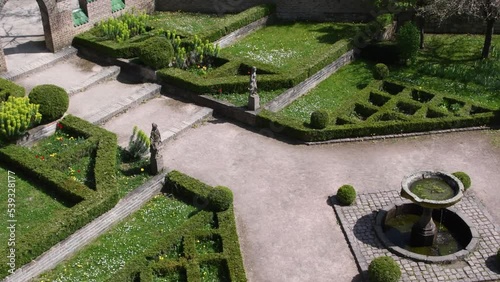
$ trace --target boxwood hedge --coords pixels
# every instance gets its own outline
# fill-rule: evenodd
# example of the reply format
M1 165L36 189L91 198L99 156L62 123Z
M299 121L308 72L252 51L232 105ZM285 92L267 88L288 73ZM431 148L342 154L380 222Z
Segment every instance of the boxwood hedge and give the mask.
M296 120L276 113L265 110L261 111L257 118L257 123L260 127L269 128L275 132L293 137L308 142L345 138L352 138L379 135L417 132L498 124L499 118L499 111L474 104L474 103L464 99L449 96L437 92L389 81L373 81L368 87L360 91L358 95L342 107L344 111L335 113L330 123L326 128L318 130L307 127L303 121ZM450 108L450 103L457 106Z
M188 221L153 245L143 253L136 256L130 261L116 274L107 282L142 281L153 281L155 276L162 278L174 273L181 274L189 281L201 281L200 266L204 264L216 265L223 272L227 272L228 278L222 281L246 281L246 277L239 245L234 218L234 212L232 205L224 211L213 212L206 209L197 211ZM166 177L165 192L174 193L192 205L194 198L205 199L214 188L197 180L177 171L172 171ZM201 238L216 238L222 239L222 248L220 252L201 254L196 251L196 243ZM167 254L177 247L181 249L177 258L165 258ZM210 205L199 205L199 201L195 201L195 205L206 208Z
M33 154L26 148L20 146L12 145L0 148L0 158L1 162L29 178L34 179L43 186L53 189L66 200L72 204L71 209L56 214L50 224L35 228L30 233L17 237L16 252L16 265L23 265L29 262L94 219L115 206L118 200L118 195L115 177L117 158L117 142L116 135L69 114L60 123L63 130L69 134L88 138L86 145L74 147L72 153L78 156L85 150L95 147L95 162L94 171L96 186L95 190L70 179L63 173L55 169L47 162L33 162ZM6 267L0 270L0 278L8 275ZM0 263L5 264L7 257L0 257Z

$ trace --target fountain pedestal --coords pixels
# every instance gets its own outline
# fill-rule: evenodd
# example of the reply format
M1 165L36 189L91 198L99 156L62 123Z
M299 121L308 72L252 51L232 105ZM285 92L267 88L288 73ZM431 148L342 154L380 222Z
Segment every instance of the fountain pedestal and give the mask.
M435 224L432 218L432 210L434 209L428 208L424 208L423 213L418 222L413 225L411 235L411 245L415 247L428 246L433 246L437 233L437 229Z

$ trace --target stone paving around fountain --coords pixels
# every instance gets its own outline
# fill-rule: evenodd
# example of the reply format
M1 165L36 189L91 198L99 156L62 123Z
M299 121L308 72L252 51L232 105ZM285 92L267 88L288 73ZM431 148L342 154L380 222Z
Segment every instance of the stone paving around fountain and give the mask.
M495 228L495 225L483 204L476 197L474 191L468 191L460 203L452 207L465 215L476 228L479 234L479 243L474 251L462 260L449 264L433 264L412 261L390 253L381 243L377 237L373 228L376 214L375 212L385 206L397 203L409 202L399 196L398 191L390 190L358 195L356 204L348 207L334 206L355 257L364 274L368 271L369 262L379 256L388 255L394 258L401 266L402 274L401 281L491 281L500 280L500 273L495 261L495 256L500 244L500 236Z

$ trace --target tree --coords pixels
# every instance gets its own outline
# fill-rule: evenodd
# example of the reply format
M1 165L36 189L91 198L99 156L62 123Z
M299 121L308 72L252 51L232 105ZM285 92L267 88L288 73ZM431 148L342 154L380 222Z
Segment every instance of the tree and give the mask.
M496 21L500 16L500 0L456 0L452 1L446 0L429 0L429 4L421 8L419 12L428 15L436 17L442 21L456 15L460 16L465 15L480 18L486 21L485 39L482 52L482 58L488 58L489 56L494 29L494 25Z

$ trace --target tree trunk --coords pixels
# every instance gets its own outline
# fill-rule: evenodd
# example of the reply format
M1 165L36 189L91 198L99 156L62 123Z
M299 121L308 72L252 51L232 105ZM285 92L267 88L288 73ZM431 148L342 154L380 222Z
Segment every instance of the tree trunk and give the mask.
M485 59L489 57L490 50L491 48L492 38L494 31L494 29L495 19L487 19L487 25L486 29L485 38L484 44L482 52L482 58Z
M424 33L425 21L425 20L424 16L419 16L417 19L419 31L420 31L420 43L419 45L420 49L423 49L424 47L425 31Z

